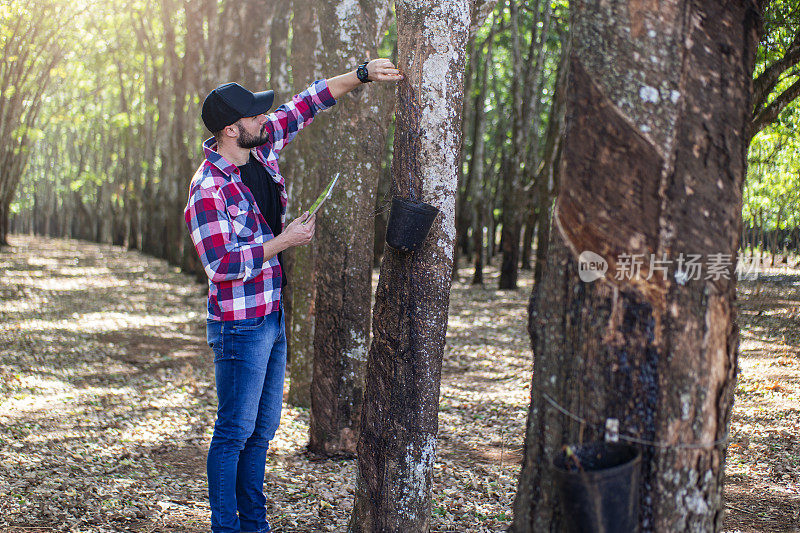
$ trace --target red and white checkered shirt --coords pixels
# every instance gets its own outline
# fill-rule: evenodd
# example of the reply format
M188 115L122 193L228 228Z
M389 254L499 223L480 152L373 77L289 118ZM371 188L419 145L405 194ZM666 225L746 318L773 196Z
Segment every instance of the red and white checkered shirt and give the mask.
M274 236L259 209L251 192L242 182L239 169L216 152L216 140L212 137L203 143L205 158L191 180L188 200L184 215L193 242L209 279L208 318L214 320L236 320L264 316L279 309L281 298L281 267L277 255L265 262L263 244ZM285 224L287 197L284 181L278 167L278 157L281 150L299 131L312 122L316 112L329 108L336 103L325 80L319 80L268 115L267 129L270 141L251 151L279 187L282 225Z

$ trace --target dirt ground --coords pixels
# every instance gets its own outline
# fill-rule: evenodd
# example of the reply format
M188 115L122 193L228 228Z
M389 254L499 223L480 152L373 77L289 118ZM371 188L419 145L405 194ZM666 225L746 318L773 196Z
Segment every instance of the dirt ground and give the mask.
M161 261L115 247L80 242L16 236L11 248L0 252L0 450L0 532L207 532L210 514L206 500L205 456L214 420L213 364L204 338L205 289ZM508 528L521 457L530 386L532 360L526 326L526 305L531 286L530 275L524 272L518 291L496 291L496 271L489 269L485 288L456 283L453 288L441 393L438 448L434 476L432 532L501 532ZM742 350L728 462L726 532L800 532L800 271L773 270L756 282L741 283ZM266 484L270 520L276 532L345 531L353 496L355 465L353 460L321 461L305 453L309 411L285 405L281 427L269 451Z

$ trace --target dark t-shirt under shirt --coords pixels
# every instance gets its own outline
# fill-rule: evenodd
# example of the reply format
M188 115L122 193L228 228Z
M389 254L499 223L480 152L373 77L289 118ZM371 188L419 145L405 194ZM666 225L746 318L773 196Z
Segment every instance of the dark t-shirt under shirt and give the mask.
M254 197L259 209L275 237L281 233L281 214L280 193L277 185L267 173L263 165L251 154L247 164L238 167L241 173L242 182L249 188ZM282 268L282 287L287 286L287 278L283 268L282 253L278 253L278 259Z

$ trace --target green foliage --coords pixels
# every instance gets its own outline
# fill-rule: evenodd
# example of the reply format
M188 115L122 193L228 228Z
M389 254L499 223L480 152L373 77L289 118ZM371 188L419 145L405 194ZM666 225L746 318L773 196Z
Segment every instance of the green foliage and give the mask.
M748 175L744 190L743 219L752 226L763 226L766 231L798 227L800 223L800 143L794 134L781 126L777 125L760 132L753 140L750 147Z
M800 25L800 7L795 0L771 0L764 14L764 30L756 56L756 65L755 72L756 76L762 73L768 64L772 64L784 56L794 40Z
M753 137L749 150L747 179L744 190L742 215L745 223L751 226L763 226L766 231L797 227L800 222L800 146L796 136L800 122L800 105L795 99L780 113L775 121ZM800 6L793 0L771 1L764 15L764 31L757 51L754 78L758 79L769 67L781 61L796 43L800 29ZM800 69L795 65L790 65L782 73L777 83L767 98L767 103L772 102L800 78Z

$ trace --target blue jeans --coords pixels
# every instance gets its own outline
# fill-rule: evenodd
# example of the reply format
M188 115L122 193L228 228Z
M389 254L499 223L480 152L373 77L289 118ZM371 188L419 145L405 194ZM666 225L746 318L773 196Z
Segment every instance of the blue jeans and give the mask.
M280 421L286 360L286 340L283 312L282 308L264 317L231 321L207 321L207 340L214 352L215 374L218 403L217 417L207 460L207 467L212 526L212 533L269 532L270 527L266 517L265 499L263 492L266 457L269 442L274 436Z

